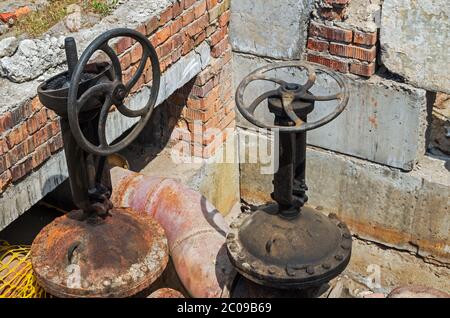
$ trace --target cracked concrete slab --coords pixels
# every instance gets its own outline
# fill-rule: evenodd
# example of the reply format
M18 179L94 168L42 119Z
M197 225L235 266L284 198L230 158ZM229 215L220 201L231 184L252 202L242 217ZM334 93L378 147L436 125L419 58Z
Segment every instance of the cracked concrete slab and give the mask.
M447 45L450 41L450 7L447 0L385 0L382 7L381 30L380 34L381 58L384 65L392 72L400 75L413 85L432 91L438 91L450 93L450 76L448 70L450 63L450 56Z
M279 58L299 58L303 52L306 44L307 34L307 25L309 20L309 16L312 11L314 0L292 0L270 1L237 0L231 2L230 40L234 51L249 53L261 56L265 56Z

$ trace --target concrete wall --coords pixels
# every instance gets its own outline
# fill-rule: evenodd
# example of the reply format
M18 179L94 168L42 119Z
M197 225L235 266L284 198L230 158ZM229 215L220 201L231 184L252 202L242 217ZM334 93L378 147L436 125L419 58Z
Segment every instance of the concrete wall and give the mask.
M330 123L318 129L308 132L308 144L332 150L405 170L411 170L414 166L425 154L425 144L427 125L427 104L426 91L377 76L373 76L368 80L364 80L357 77L345 76L345 80L349 87L351 96L346 110L336 119ZM235 86L251 71L273 61L253 56L234 53L233 74ZM326 95L339 91L336 83L323 77L319 77L312 92L318 95ZM318 102L315 111L309 115L309 120L313 121L327 114L336 106L336 102ZM276 87L269 83L250 86L245 97L249 102L264 91ZM286 79L291 79L297 82L304 82L304 74L298 74L296 79L292 78L291 70L276 72L277 76ZM259 118L263 118L269 123L274 120L271 114L262 106L256 113ZM252 126L244 119L238 116L238 125L245 127Z
M448 46L450 39L450 6L448 0L422 0L418 1L404 0L384 0L382 8L381 33L380 37L382 62L389 70L404 77L410 84L433 91L439 91L450 93L450 75L448 71L448 65L450 65L450 56Z
M300 58L305 49L308 17L312 11L314 0L280 0L276 1L258 0L233 0L231 6L231 20L230 29L231 43L234 51L249 53L261 56L265 56L279 58Z
M450 263L449 253L450 241L448 235L450 228L450 174L445 165L445 161L427 157L422 160L421 168L408 173L355 158L309 147L307 153L307 161L306 182L308 186L309 204L327 213L334 212L349 225L352 232L360 237L412 252L427 258L441 262ZM240 163L241 183L241 195L245 201L258 205L271 200L270 194L273 190L273 174L263 174L261 168L267 165L259 160L255 163ZM255 153L259 151L254 138L246 150ZM240 133L240 139L244 134Z

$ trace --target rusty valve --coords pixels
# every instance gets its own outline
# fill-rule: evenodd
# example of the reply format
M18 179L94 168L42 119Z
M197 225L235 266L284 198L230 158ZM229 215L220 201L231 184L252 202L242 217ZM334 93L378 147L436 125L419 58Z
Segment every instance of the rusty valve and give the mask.
M244 78L238 87L236 94L236 103L239 110L246 119L257 126L280 132L279 145L279 164L273 180L274 188L272 195L274 202L259 207L249 215L241 214L237 221L231 224L231 231L227 237L228 254L233 264L242 275L257 283L277 288L296 289L317 286L330 280L342 272L350 260L351 250L351 235L346 225L338 220L335 215L326 216L310 207L304 206L308 199L306 194L307 188L305 180L306 152L306 131L321 127L337 117L346 108L349 98L347 86L340 75L321 66L302 62L282 62L267 65L254 71ZM315 96L310 91L315 82L317 73L322 73L331 77L338 84L340 91L330 96ZM282 68L298 68L307 72L307 80L305 84L291 83L266 75L269 71ZM245 90L250 83L257 80L269 81L278 84L279 88L263 93L247 106L243 103ZM314 102L337 100L338 104L332 112L316 122L307 122L307 115L314 110ZM256 118L254 114L257 107L266 101L269 111L275 115L274 124L267 124Z
M160 69L156 51L145 36L133 30L120 28L108 31L96 38L87 48L79 59L74 38L67 38L65 42L68 70L49 79L37 88L41 104L59 114L73 202L79 209L58 218L44 228L33 241L31 252L31 262L39 284L51 294L61 297L124 297L134 295L149 286L163 271L168 261L168 246L164 230L152 217L125 209L114 208L110 200L112 188L106 156L120 151L134 140L149 121L158 96L160 80ZM108 42L129 36L136 44L142 46L142 56L136 71L128 82L123 82L120 60ZM108 144L106 136L106 121L112 105L125 117L140 118L129 134L119 141ZM125 100L148 66L152 68L152 84L149 96L143 108L136 110L125 106ZM103 51L109 58L108 62L89 63L90 59L97 51Z

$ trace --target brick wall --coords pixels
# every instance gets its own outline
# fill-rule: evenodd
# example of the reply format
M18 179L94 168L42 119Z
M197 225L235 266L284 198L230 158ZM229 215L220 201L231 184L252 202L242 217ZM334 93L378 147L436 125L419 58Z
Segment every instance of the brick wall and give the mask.
M228 127L233 127L235 118L231 84L231 51L228 39L228 32L230 0L178 0L158 16L149 17L145 24L139 25L136 30L146 35L155 47L159 57L162 72L166 71L170 66L205 41L211 46L211 62L191 83L172 95L171 99L175 101L181 97L185 99L178 128L192 129L194 122L205 129L216 128L220 131ZM37 97L22 106L0 115L0 194L9 186L14 184L44 163L54 153L61 150L63 145L58 118L55 113L43 107ZM114 48L120 56L124 80L129 79L137 68L142 51L141 47L128 38L123 38L115 44ZM213 136L200 142L201 147L195 147L196 151L195 155L205 158L211 156L225 138L220 134L220 141ZM142 86L151 82L151 73L148 67L132 91L137 92ZM190 138L178 138L185 142L194 143Z
M351 24L346 24L345 22L351 12L346 11L348 5L350 4L351 0L322 0L319 5L318 11L318 16L311 20L308 33L307 50L307 60L313 62L321 64L343 73L351 73L365 77L369 77L375 73L377 64L376 62L377 50L377 31L371 32L367 31L363 31Z

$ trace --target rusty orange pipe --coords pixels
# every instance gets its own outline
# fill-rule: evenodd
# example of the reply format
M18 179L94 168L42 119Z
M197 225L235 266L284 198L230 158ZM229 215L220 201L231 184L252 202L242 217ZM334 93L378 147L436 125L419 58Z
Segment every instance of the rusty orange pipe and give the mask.
M229 228L223 217L201 194L174 180L158 177L144 176L115 166L111 171L113 190L112 200L115 207L129 207L139 212L146 212L155 218L165 230L173 263L180 279L189 294L194 297L229 297L229 289L235 275L235 271L227 256L225 242L225 238Z

